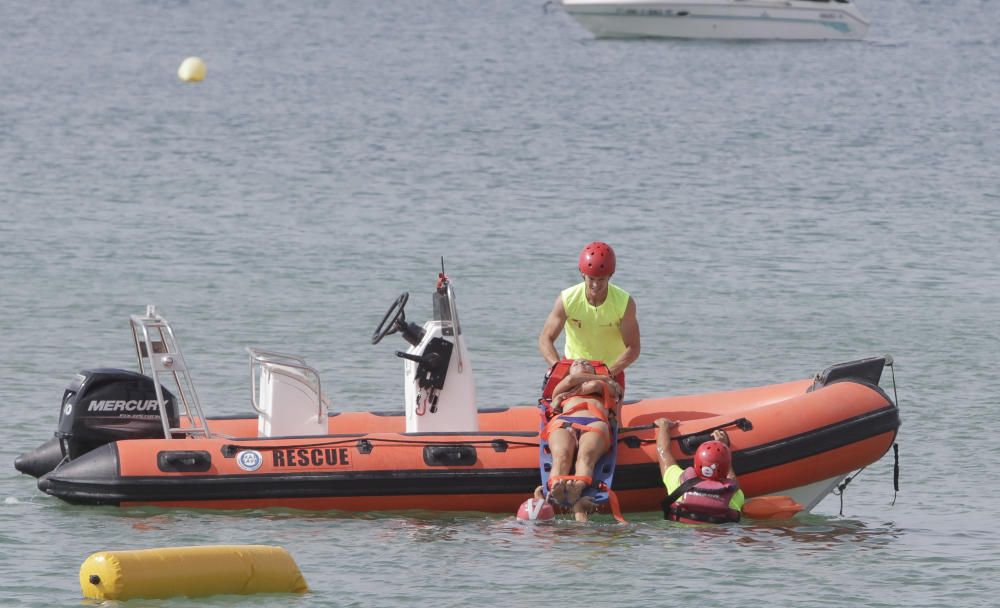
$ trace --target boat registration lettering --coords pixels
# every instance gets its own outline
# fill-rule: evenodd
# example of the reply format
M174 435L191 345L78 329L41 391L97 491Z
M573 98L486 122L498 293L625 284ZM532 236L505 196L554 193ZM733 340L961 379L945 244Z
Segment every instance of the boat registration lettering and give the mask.
M311 467L346 466L350 464L348 450L347 448L291 448L272 450L272 463L274 467Z

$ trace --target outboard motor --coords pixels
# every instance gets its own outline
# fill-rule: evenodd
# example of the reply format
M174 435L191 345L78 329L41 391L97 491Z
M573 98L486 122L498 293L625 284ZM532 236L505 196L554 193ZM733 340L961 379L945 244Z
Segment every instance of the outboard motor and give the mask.
M143 374L117 369L84 370L75 377L64 393L57 436L62 446L63 454L71 460L101 445L119 440L164 437L164 430L153 380ZM172 393L161 387L169 426L176 427L178 422L175 399Z
M15 466L19 471L38 477L48 473L66 459L71 460L102 445L119 440L164 437L164 428L153 380L145 375L118 369L95 369L79 372L65 389L62 401L58 428L54 438L16 459ZM170 429L178 425L177 409L174 395L161 386Z

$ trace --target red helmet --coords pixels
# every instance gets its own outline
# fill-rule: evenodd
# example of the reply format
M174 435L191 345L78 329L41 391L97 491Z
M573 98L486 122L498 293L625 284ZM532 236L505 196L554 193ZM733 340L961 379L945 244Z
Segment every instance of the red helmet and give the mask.
M608 276L614 273L616 262L615 254L612 248L606 243L595 241L585 246L582 251L579 258L579 271L588 276L599 277Z
M555 514L554 510L551 504L544 500L533 498L529 498L520 505L517 514L517 519L530 521L535 520L549 520L554 518Z
M731 466L731 451L724 443L712 440L701 444L696 451L694 458L694 466L695 472L700 478L718 481L724 481L729 473Z

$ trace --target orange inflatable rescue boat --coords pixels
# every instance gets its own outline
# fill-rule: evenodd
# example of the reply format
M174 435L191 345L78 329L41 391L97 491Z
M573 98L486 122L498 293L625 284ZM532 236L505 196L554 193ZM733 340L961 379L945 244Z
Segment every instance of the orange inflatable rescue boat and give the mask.
M17 470L36 476L40 490L73 504L234 509L278 507L318 510L373 511L411 509L513 513L540 483L539 412L537 405L477 409L472 366L459 322L452 283L442 274L433 295L434 317L421 327L405 321L406 293L397 299L374 334L373 343L400 332L409 348L395 354L404 359L406 411L330 412L318 372L300 357L249 348L253 413L240 417L205 417L172 326L151 305L144 314L130 317L139 370L93 369L79 372L64 390L56 436L16 460ZM893 444L900 422L897 406L879 384L888 355L833 365L809 379L718 393L625 401L618 411L613 488L624 512L656 511L665 493L658 471L653 421L663 415L681 421L672 450L682 466L689 466L694 449L712 429L727 428L732 442L734 467L746 496L783 495L810 510L850 473L880 459Z

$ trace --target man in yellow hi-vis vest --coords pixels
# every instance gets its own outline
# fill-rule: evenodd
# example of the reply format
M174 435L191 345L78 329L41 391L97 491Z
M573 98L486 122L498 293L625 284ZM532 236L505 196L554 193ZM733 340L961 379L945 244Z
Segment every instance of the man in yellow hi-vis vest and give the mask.
M582 359L603 361L624 390L624 369L636 360L640 353L640 335L634 299L625 291L609 282L615 271L616 259L613 249L604 242L593 242L584 247L579 258L579 269L584 281L564 290L559 294L538 338L539 349L550 367L560 360L555 341L565 328L566 334L565 356L569 359Z

